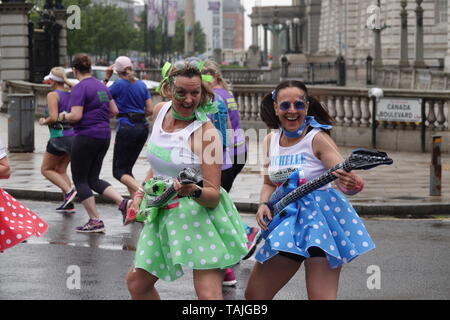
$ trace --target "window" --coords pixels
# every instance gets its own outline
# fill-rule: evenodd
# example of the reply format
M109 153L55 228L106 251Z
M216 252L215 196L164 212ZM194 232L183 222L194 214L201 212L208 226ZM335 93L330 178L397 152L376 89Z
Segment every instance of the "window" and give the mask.
M446 0L435 0L435 23L436 25L439 24L447 23L448 21L448 1Z

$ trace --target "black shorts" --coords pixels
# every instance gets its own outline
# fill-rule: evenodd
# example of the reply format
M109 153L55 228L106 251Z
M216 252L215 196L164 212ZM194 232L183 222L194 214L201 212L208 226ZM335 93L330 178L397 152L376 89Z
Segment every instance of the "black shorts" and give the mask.
M70 154L71 152L74 136L68 136L66 137L52 138L48 141L46 149L46 152L53 155L58 156L63 156L66 154Z
M308 249L308 253L309 253L311 258L318 257L326 257L326 255L324 251L318 247L311 247ZM303 262L306 258L303 256L295 254L289 252L279 251L279 253L278 254L294 260L298 262Z

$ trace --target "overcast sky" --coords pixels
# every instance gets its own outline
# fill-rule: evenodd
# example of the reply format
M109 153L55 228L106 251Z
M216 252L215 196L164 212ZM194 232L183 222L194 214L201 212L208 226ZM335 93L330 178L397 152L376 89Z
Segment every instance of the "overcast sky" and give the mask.
M252 32L250 23L250 19L248 16L252 11L252 7L254 7L256 3L260 2L261 6L270 6L277 5L281 6L290 5L292 4L292 0L243 0L242 2L246 10L245 15L245 50L246 48L247 50L251 43L252 39ZM201 1L205 1L207 0L199 0Z

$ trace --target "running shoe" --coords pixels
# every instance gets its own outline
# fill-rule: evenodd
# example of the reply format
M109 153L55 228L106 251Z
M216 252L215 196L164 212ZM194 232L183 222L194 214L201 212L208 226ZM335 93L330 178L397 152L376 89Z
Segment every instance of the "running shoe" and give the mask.
M89 221L83 226L77 227L76 230L77 232L84 233L97 233L104 232L105 230L104 224L103 221L99 220L95 220L89 219Z
M73 202L72 202L68 204L67 205L64 209L62 206L62 204L60 207L56 208L56 211L61 212L71 213L75 212L75 208Z
M262 240L260 228L256 227L252 227L251 226L250 231L247 235L248 240L247 245L247 246L249 250L247 254L241 259L245 260L248 259L255 253L257 246L260 242Z
M59 211L62 210L66 210L66 208L74 199L77 193L78 192L74 189L76 188L72 188L69 192L65 194L64 201L62 205L55 210Z
M235 286L237 282L234 271L230 268L227 268L225 271L225 275L222 284L224 286Z
M126 197L125 197L119 205L118 209L121 211L123 223L125 225L127 215L127 211L131 204L132 200Z

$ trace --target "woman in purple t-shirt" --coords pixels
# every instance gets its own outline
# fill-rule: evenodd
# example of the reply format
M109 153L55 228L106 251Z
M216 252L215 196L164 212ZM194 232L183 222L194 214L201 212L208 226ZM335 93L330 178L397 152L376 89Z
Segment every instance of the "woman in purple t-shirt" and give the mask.
M69 105L71 109L70 113L60 112L60 119L73 123L75 135L72 149L71 162L72 177L78 193L78 197L84 206L90 218L88 222L83 226L76 228L77 232L105 232L104 224L99 218L95 203L95 199L92 190L109 198L118 204L122 214L126 214L127 201L107 182L99 178L104 157L109 147L111 135L109 123L110 118L118 114L118 109L109 91L105 85L91 75L91 59L85 54L77 54L72 62L72 66L75 77L80 81L72 90Z

